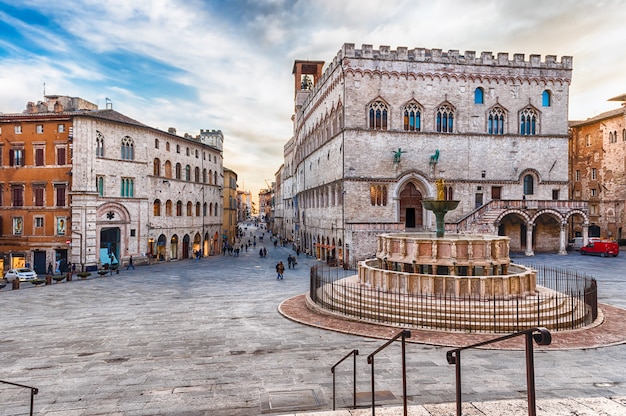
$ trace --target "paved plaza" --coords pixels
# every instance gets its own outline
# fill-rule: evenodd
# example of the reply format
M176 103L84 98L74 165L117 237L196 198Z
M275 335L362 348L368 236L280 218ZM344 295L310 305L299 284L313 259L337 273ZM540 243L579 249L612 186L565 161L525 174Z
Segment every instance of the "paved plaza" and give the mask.
M117 274L39 287L23 284L20 290L1 289L0 296L4 321L1 331L2 363L0 379L39 388L34 407L36 415L228 415L289 414L330 411L333 399L331 366L353 349L358 349L357 372L358 405L367 406L371 372L365 357L385 343L379 339L342 333L294 322L277 312L282 302L307 292L309 267L319 262L301 255L295 270L286 269L284 280L276 280L275 263L293 252L286 247L275 248L264 235L268 256L260 259L258 251L262 244L238 257L220 256L142 266ZM535 372L539 415L626 415L626 345L618 343L598 348L555 350L535 348ZM463 399L469 415L495 414L480 409L514 406L502 414L525 414L525 390L524 351L474 350L463 354ZM407 345L407 394L413 415L454 415L455 386L454 367L446 363L446 347L414 343ZM539 255L532 258L517 257L513 260L560 266L590 274L598 279L600 302L626 309L626 252L615 258L584 257L574 252L569 256ZM376 391L382 395L376 402L388 406L402 405L400 344L385 349L376 359ZM0 384L1 415L28 415L29 390ZM337 409L352 405L351 363L344 363L337 371ZM587 412L564 413L565 403L578 402ZM335 414L371 414L369 408ZM396 410L379 410L375 414L390 414Z

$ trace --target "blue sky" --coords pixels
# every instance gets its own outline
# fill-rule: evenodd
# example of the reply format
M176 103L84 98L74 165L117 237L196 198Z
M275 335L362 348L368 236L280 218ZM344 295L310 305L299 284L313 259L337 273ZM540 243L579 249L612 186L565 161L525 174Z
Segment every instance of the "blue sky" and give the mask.
M621 104L605 100L626 92L626 0L446 0L392 0L385 2L370 0L232 0L54 0L0 0L0 113L22 112L28 101L43 100L43 83L47 94L78 96L105 108L105 96L111 99L115 110L163 131L174 126L179 134L198 134L201 129L221 129L225 135L224 164L239 174L239 187L255 194L271 180L282 162L283 146L292 134L293 92L292 66L295 59L331 61L344 43L379 45L433 48L497 52L549 55L574 56L573 82L570 88L570 120L584 119L617 107Z

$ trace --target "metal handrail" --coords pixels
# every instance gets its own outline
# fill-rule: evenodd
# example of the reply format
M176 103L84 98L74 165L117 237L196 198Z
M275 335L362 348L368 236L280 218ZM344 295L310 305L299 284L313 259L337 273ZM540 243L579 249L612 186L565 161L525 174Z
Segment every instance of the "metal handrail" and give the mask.
M367 357L367 361L371 366L371 388L372 410L372 416L375 416L375 397L374 364L374 356L399 338L402 337L402 368L403 390L403 398L404 416L407 416L408 409L407 406L406 372L406 349L405 351L406 338L411 338L411 331L406 329L400 332L379 348Z
M6 384L19 387L26 388L31 390L30 407L30 416L34 415L33 414L34 402L34 395L39 393L38 392L38 388L33 387L20 384L6 381L0 380L0 383Z
M341 363L352 355L353 357L353 408L356 408L356 357L359 353L358 349L354 349L340 360L336 364L331 367L331 372L333 375L333 412L335 409L335 399L336 395L335 390L335 368Z
M548 329L541 327L532 328L490 340L467 346L447 351L446 356L448 364L455 364L456 376L456 416L462 416L461 401L461 351L482 346L520 336L525 335L527 389L528 403L528 412L529 416L536 416L536 407L535 384L534 369L533 340L539 345L550 345L552 339L551 334Z

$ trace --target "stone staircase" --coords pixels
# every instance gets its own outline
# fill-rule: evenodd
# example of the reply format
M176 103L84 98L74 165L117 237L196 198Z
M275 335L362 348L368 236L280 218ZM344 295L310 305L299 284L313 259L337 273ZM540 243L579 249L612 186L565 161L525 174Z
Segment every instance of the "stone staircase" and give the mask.
M530 296L520 299L500 300L490 301L473 299L463 300L436 298L394 293L377 290L359 283L357 276L352 276L331 284L326 284L318 288L317 305L327 313L336 314L344 318L406 328L414 328L484 333L509 333L538 326L542 326L554 331L569 329L585 325L590 319L584 302L546 288L538 287L538 296ZM538 324L538 313L542 319Z

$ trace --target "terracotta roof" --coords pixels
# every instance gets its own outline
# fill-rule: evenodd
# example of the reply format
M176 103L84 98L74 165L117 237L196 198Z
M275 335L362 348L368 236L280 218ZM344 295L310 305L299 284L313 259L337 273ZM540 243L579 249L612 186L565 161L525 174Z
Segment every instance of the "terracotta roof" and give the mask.
M80 115L90 117L96 118L127 124L143 127L152 128L151 127L111 109L107 109L103 110L99 110L89 111L80 112Z
M605 119L623 115L626 114L626 109L622 107L618 109L608 111L582 121L570 121L569 123L570 127L574 127L587 124L591 124L599 121Z

